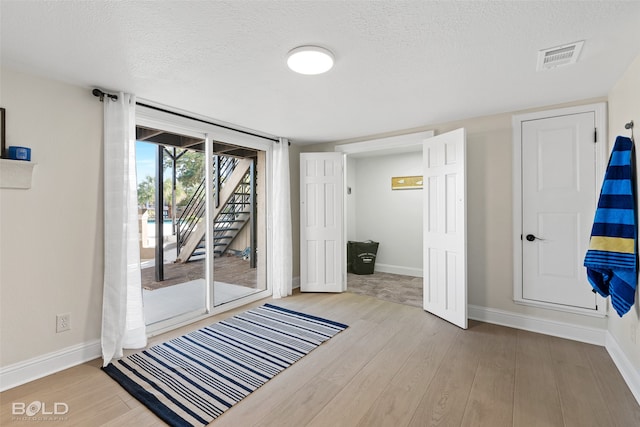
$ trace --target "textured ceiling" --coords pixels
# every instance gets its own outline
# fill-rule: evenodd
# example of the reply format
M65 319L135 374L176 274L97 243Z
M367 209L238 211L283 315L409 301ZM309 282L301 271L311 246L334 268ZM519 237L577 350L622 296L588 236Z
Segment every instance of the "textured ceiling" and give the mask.
M468 2L442 1L131 1L0 1L2 65L83 86L135 93L140 98L303 143L341 140L417 127L454 120L606 95L634 58L640 54L640 1ZM336 64L329 73L317 76L296 75L286 68L285 57L289 50L303 44L319 44L335 52ZM537 50L585 39L585 45L577 64L544 72L536 72Z

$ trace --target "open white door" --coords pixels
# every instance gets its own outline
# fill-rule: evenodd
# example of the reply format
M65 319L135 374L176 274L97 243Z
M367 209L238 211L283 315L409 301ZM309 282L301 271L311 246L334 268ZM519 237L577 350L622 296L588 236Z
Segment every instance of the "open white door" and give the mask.
M345 261L345 246L343 242L344 154L337 152L327 152L325 153L301 153L300 158L300 227L301 243L300 252L301 274L300 291L305 292L342 292L347 288L344 269Z
M466 130L462 128L441 135L426 139L423 146L424 177L423 175L424 203L423 237L424 243L424 284L423 297L425 310L464 329L467 328L467 277L466 244Z

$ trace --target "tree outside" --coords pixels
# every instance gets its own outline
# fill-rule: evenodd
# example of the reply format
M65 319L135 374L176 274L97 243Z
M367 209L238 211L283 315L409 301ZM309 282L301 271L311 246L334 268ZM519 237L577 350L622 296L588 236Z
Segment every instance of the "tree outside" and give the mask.
M204 178L204 155L195 151L183 150L178 149L176 152L176 187L175 196L176 207L185 204L189 201ZM138 203L141 208L150 209L150 213L154 212L155 202L155 176L147 175L138 183ZM173 170L173 161L170 155L165 150L163 158L164 171L165 181L164 179L163 198L164 204L171 209L173 192L171 175Z
M138 184L137 192L138 204L141 207L148 209L154 206L155 200L155 178L151 176L147 175L142 182Z
M186 152L179 157L176 163L176 175L177 179L181 184L184 190L187 201L191 198L201 183L204 178L205 168L204 159L204 155L198 152L185 150Z

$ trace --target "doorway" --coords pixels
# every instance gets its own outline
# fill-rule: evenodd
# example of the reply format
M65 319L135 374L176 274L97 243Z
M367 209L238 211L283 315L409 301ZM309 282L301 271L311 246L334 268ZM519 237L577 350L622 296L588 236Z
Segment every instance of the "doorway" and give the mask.
M434 137L432 132L426 132L338 146L335 153L301 153L301 292L338 292L343 291L347 281L345 250L349 225L345 215L343 199L349 190L347 185L339 185L344 179L345 159L347 155L381 150L388 153L399 149L405 152L422 151L423 180L425 189L422 193L423 211L422 229L423 233L423 305L424 309L466 330L467 324L466 215L466 134L463 128ZM338 189L341 193L340 197L335 197ZM335 286L323 286L330 283Z
M379 242L375 263L375 273L370 275L361 275L347 271L347 291L355 293L369 295L381 299L422 308L423 302L422 279L423 275L423 188L392 189L391 178L406 176L422 176L423 164L421 145L417 145L413 151L393 152L381 152L373 151L347 155L346 192L346 241L370 241Z

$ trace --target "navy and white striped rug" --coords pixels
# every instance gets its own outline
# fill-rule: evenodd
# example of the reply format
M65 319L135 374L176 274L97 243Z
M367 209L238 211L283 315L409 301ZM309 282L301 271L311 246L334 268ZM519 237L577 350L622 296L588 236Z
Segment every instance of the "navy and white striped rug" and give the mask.
M204 426L283 370L335 335L348 327L347 325L268 304L266 304L212 325L113 362L102 369L132 395L168 424L174 426Z

